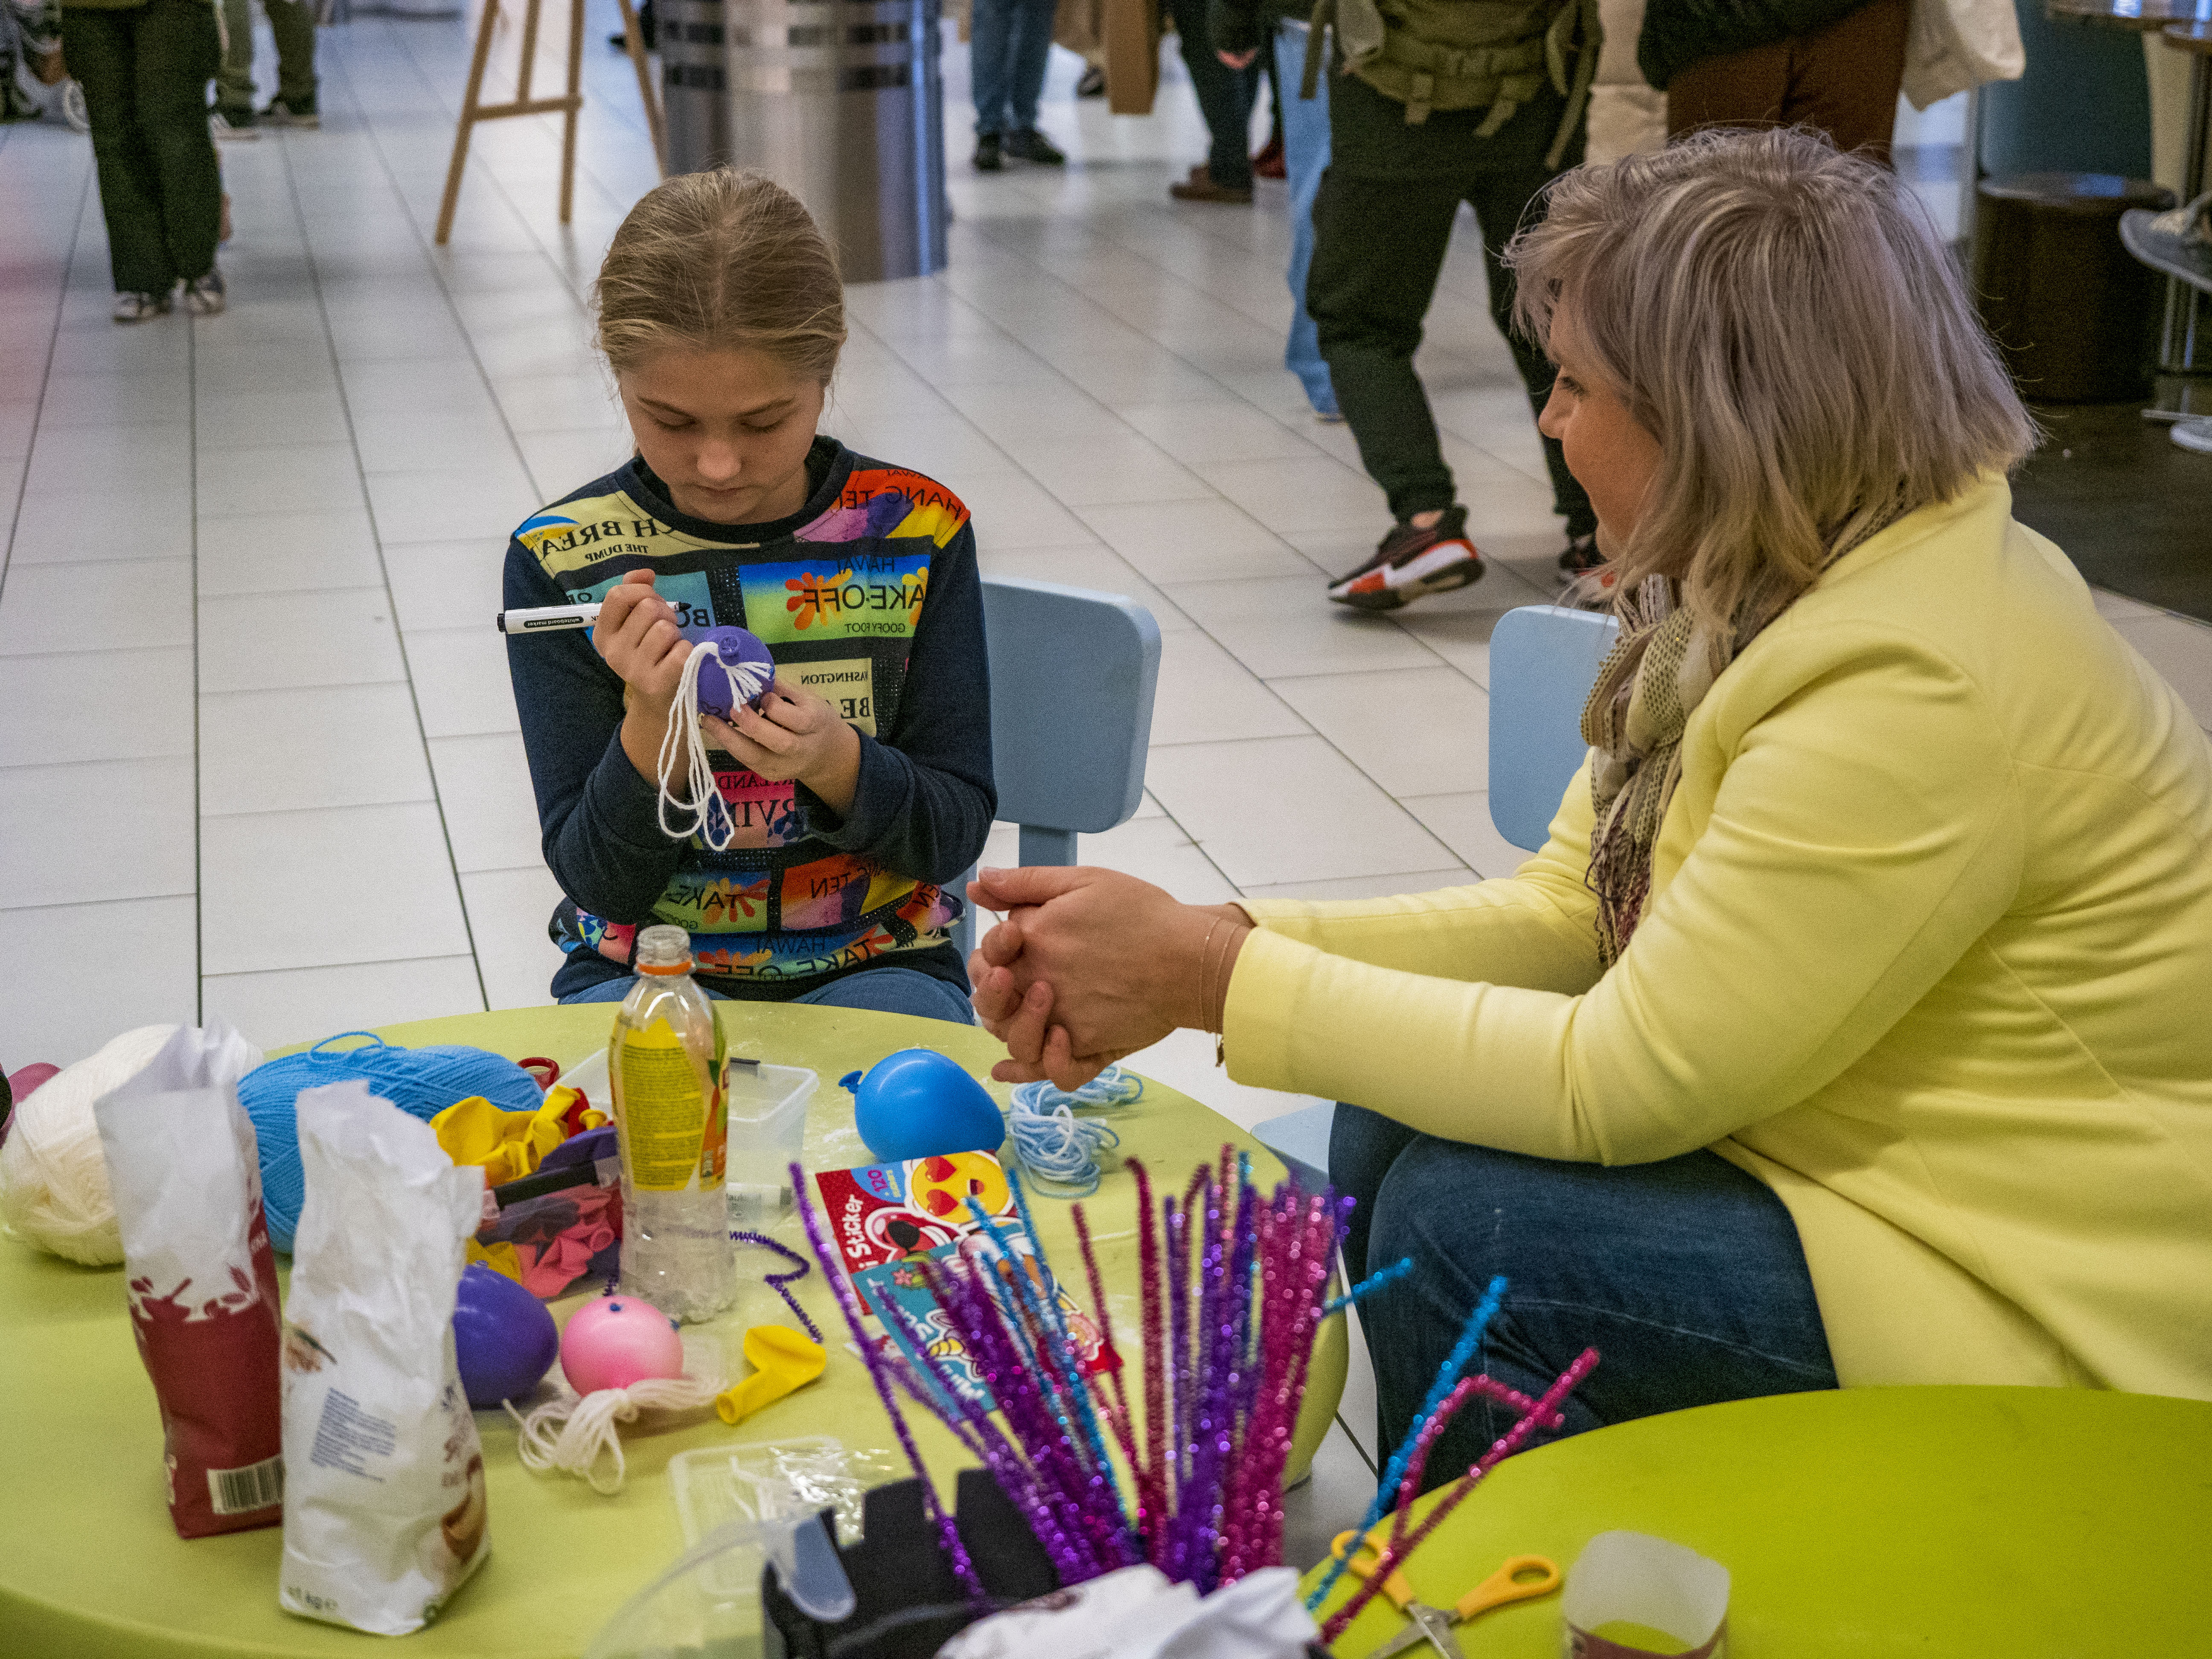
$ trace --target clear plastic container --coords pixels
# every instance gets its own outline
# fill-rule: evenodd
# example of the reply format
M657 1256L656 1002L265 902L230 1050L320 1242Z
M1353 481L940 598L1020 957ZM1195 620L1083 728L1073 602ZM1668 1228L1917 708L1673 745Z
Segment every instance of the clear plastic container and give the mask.
M691 977L689 935L678 927L653 927L638 933L634 959L640 977L616 1018L608 1048L611 1091L620 1149L624 1212L620 1286L681 1322L705 1320L728 1307L736 1296L736 1261L724 1196L726 1137L723 1039L712 1006Z
M732 1229L767 1231L792 1212L796 1201L787 1171L802 1156L808 1106L819 1079L814 1071L731 1057L724 1073L727 1129L727 1217Z

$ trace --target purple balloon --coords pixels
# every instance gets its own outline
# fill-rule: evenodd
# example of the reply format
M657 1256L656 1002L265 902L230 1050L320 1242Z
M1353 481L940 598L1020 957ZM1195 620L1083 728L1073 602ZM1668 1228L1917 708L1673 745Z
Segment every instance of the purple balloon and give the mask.
M472 1263L463 1269L453 1320L458 1369L471 1407L495 1408L501 1401L529 1395L548 1372L559 1354L559 1333L549 1310L520 1284L481 1264Z
M698 702L702 710L727 719L738 702L757 709L760 697L774 679L775 662L768 648L749 631L736 627L716 626L686 629L685 635L695 645L704 643L715 647L715 656L702 663L698 680Z

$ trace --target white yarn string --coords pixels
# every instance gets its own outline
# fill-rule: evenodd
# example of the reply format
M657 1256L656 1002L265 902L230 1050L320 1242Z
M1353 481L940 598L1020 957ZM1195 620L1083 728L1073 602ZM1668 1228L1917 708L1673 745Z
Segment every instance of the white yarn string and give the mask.
M703 659L711 657L727 681L732 705L749 702L766 688L773 671L760 663L741 661L734 665L723 662L713 641L696 644L685 660L671 708L658 759L658 820L663 833L678 841L697 835L712 851L725 851L735 838L737 825L719 796L701 721L697 688ZM680 799L671 791L672 776L681 766L687 775L688 794ZM680 820L672 825L669 814L672 806Z
M710 1405L727 1385L719 1381L684 1376L643 1379L623 1389L602 1389L581 1397L567 1392L523 1416L509 1401L501 1403L519 1425L518 1454L525 1466L533 1470L555 1469L586 1479L602 1496L618 1492L625 1479L626 1463L616 1424L634 1421L644 1409L681 1411ZM611 1475L602 1475L601 1461L611 1455Z
M1143 1095L1143 1079L1116 1066L1110 1066L1073 1092L1062 1091L1042 1081L1022 1085L1014 1091L1008 1127L1021 1163L1034 1178L1074 1190L1060 1195L1080 1198L1096 1190L1101 1177L1096 1154L1119 1146L1119 1135L1104 1123L1075 1118L1073 1107L1116 1108L1131 1103Z

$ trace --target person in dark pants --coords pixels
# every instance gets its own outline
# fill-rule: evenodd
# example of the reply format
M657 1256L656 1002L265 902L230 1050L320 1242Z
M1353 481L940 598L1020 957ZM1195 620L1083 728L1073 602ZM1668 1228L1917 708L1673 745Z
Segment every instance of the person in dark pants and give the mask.
M66 58L85 95L117 298L112 313L117 322L135 322L167 313L179 281L188 312L208 316L222 311L226 295L215 260L222 204L220 175L209 128L206 87L220 68L220 40L215 10L206 0L67 0L62 17Z
M977 146L972 161L978 171L999 171L1007 155L1046 166L1063 166L1066 158L1036 126L1037 106L1048 66L1054 13L1054 0L975 0L971 16L971 75L976 112Z
M1745 1397L1838 1386L1800 1237L1788 1209L1762 1182L1709 1150L1625 1168L1565 1164L1427 1136L1358 1105L1339 1104L1333 1123L1328 1167L1338 1194L1356 1198L1343 1250L1353 1279L1409 1256L1419 1265L1412 1278L1391 1288L1391 1340L1373 1342L1380 1447L1401 1447L1417 1408L1493 1274L1506 1276L1512 1291L1468 1367L1535 1398L1587 1347L1596 1346L1603 1360L1565 1403L1567 1434L1662 1412ZM1478 1396L1450 1422L1430 1455L1425 1486L1443 1485L1470 1468L1515 1421L1516 1414ZM1587 1270L1595 1257L1634 1267L1608 1275ZM1577 1237L1575 1250L1558 1248L1562 1231Z
M1828 135L1838 149L1888 166L1911 17L1907 0L1793 0L1759 8L1689 0L1647 10L1638 41L1638 65L1651 85L1667 93L1668 137L1674 139L1709 126L1808 126Z
M1330 76L1330 157L1315 208L1316 245L1305 295L1339 406L1357 440L1364 469L1385 490L1395 525L1371 559L1328 587L1329 599L1363 610L1389 610L1478 580L1482 568L1413 360L1462 201L1472 206L1481 234L1492 316L1506 340L1534 412L1549 398L1554 370L1542 352L1511 326L1514 285L1498 257L1548 180L1583 159L1583 111L1548 82L1486 137L1486 109L1436 110L1411 125L1404 106L1353 74ZM1596 519L1583 489L1567 471L1559 442L1542 439L1557 512L1565 518L1572 569L1595 567Z
M1170 185L1170 195L1181 201L1247 204L1252 200L1254 172L1249 150L1249 122L1260 84L1260 70L1255 61L1236 68L1223 63L1215 51L1208 15L1208 0L1164 0L1163 13L1174 22L1179 48L1210 137L1209 161L1191 169L1187 179Z

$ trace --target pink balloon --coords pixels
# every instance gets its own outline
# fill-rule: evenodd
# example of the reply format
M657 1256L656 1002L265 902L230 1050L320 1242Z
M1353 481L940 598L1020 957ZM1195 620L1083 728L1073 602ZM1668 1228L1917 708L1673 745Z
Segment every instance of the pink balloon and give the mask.
M681 1376L685 1370L682 1344L674 1322L642 1298L619 1293L602 1297L577 1310L570 1317L562 1334L559 1356L565 1376L580 1395L628 1387L643 1379Z

